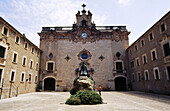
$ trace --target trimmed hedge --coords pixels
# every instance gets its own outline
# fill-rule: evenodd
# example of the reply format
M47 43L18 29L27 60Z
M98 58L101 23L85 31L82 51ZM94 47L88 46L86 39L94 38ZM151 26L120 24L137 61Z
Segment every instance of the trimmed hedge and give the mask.
M78 77L74 80L73 84L75 87L75 85L77 81L80 77Z
M74 88L73 87L70 91L71 96L72 95L76 94L76 89Z
M74 95L72 95L66 102L65 104L76 105L80 105L81 103L81 102L80 98L79 98Z
M103 103L103 99L101 97L97 92L93 91L86 90L82 90L78 92L74 95L73 95L68 99L67 100L65 104L74 105L87 104L87 105L102 104Z

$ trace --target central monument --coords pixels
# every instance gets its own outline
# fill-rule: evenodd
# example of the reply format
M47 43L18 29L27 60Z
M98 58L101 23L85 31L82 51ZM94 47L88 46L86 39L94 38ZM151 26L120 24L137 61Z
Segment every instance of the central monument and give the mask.
M92 91L95 89L93 89L95 82L93 78L91 77L90 76L89 71L87 69L87 65L86 67L87 62L86 64L84 60L81 64L80 62L80 70L77 72L79 72L79 76L75 79L73 84L74 86L73 90L74 89L77 93L79 90L88 90Z

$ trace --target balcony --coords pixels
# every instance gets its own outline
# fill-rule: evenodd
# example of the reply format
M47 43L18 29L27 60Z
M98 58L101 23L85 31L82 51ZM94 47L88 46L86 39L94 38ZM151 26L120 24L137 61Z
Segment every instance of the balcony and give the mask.
M44 78L48 76L51 76L56 77L57 75L57 71L51 70L45 70L45 72L44 70L42 74L43 78Z
M126 76L126 70L113 70L113 76L121 75Z
M170 55L169 55L165 57L164 58L164 63L169 63L170 61Z

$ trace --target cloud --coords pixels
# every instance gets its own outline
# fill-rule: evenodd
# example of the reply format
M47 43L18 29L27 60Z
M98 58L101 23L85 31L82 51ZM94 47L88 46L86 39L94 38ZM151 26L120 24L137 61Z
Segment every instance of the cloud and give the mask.
M45 26L63 26L67 25L71 26L74 22L76 18L74 15L76 14L78 8L80 8L81 3L70 0L60 0L13 0L10 2L7 1L10 1L11 0L7 0L2 2L9 2L8 3L8 5L4 5L4 6L0 8L0 13L4 18L5 19L18 30L22 33L25 33L28 39L30 40L37 45L39 45L39 37L36 32L40 32L42 27ZM1 10L1 8L5 8L7 10ZM6 4L4 3L0 2L0 4Z
M118 0L118 4L123 5L121 6L126 6L130 5L131 0Z
M94 15L93 17L93 21L91 22L95 21L93 22L98 26L106 25L103 23L106 21L107 17L106 15L101 15L103 16L99 15Z
M78 10L82 10L82 2L78 0L75 1L71 0L26 0L3 0L5 1L0 1L0 3L2 7L0 7L0 14L5 19L20 32L23 33L25 33L27 38L31 41L38 46L39 46L39 37L36 32L40 32L42 27L49 26L72 26L75 20L76 22L76 18L75 14L76 14ZM96 24L102 24L106 20L106 16L103 15L101 16L98 15L93 13L95 15L93 20L94 20ZM1 9L5 9L6 10L1 10Z

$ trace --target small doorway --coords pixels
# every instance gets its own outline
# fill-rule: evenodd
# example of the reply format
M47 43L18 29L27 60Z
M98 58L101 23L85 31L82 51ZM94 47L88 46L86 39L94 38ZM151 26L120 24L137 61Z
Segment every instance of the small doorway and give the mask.
M118 91L126 91L126 78L122 77L118 77L116 78L115 79L115 90Z
M44 91L55 91L55 79L53 78L46 78L44 81Z

